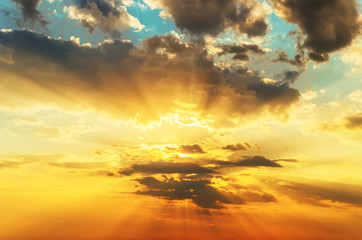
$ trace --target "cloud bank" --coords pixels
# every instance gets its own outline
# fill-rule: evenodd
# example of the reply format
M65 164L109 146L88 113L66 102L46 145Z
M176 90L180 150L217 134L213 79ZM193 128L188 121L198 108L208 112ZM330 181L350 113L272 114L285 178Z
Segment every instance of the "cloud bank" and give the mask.
M241 66L219 67L212 57L202 45L196 43L184 42L171 35L155 36L145 39L140 47L135 47L128 41L117 40L104 42L95 48L80 46L74 42L61 39L53 39L44 35L25 30L21 31L0 31L0 47L10 55L12 62L0 62L0 70L6 74L15 75L49 93L46 101L32 91L22 93L26 101L22 104L28 104L32 101L51 102L60 106L68 101L71 108L75 103L85 108L102 111L121 118L136 119L141 122L160 119L161 116L181 108L178 102L192 104L193 108L189 110L204 114L215 114L226 117L243 117L266 111L273 113L282 113L298 100L300 95L298 90L291 87L288 81L282 80L267 84L258 73ZM9 92L16 90L16 80L6 86ZM15 105L12 101L8 99L8 105Z

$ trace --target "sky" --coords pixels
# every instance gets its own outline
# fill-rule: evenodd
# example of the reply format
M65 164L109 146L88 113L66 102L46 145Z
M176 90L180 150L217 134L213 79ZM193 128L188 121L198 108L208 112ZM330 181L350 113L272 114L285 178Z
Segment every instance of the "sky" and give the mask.
M88 0L1 0L0 8L0 240L159 240L164 239L187 240L217 239L264 240L360 240L362 235L362 73L361 0Z

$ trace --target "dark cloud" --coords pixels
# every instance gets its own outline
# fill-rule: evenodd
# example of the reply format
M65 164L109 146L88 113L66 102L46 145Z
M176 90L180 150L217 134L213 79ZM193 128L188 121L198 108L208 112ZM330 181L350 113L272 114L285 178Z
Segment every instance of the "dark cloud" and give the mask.
M350 129L362 129L362 113L360 113L358 114L346 117L346 121L347 121L345 126Z
M287 51L283 51L279 49L275 51L275 56L273 60L273 62L281 62L286 63L299 67L304 67L306 63L306 60L304 56L304 53L300 54L296 54L291 60L291 57L290 59Z
M13 51L13 57L15 62L17 63L14 69L19 67L24 69L30 62L34 62L28 68L35 67L43 61L53 64L60 67L59 71L66 71L75 74L77 78L91 84L99 84L101 81L98 73L99 69L99 65L101 61L107 61L108 63L115 60L122 61L128 54L129 50L133 48L133 44L126 42L116 41L112 43L107 43L103 44L96 49L85 47L81 47L70 41L52 39L44 35L29 31L19 31L15 30L11 32L0 32L0 44L16 51Z
M320 62L329 60L327 54L341 49L351 44L354 39L360 34L361 23L357 7L357 0L347 0L302 0L271 0L274 7L286 21L296 24L298 24L304 35L301 44L303 48L306 48L312 52L309 55L310 59Z
M37 10L37 7L41 0L11 0L14 2L19 6L22 12L23 19L25 23L29 22L32 25L39 23L43 26L45 26L50 23L44 19L41 15L40 11Z
M275 197L270 194L263 191L258 186L253 186L249 187L240 185L235 183L234 179L225 177L221 173L209 168L200 166L199 164L188 162L153 162L146 164L135 164L128 168L123 169L116 173L105 171L99 172L96 174L111 177L123 175L131 175L137 173L144 177L135 179L140 185L135 193L145 195L171 200L190 200L198 206L204 208L212 208L217 209L224 208L224 204L243 204L249 202L273 202L277 201ZM211 163L218 164L219 168L241 166L281 166L262 157L255 156L238 162L211 161ZM218 187L214 186L213 180L225 182L226 186ZM173 177L169 177L169 174L179 174L177 180ZM158 179L149 175L161 175L162 179Z
M130 42L117 40L110 42L105 42L94 48L80 46L73 42L60 39L53 39L40 34L28 31L1 31L0 36L1 47L11 54L12 64L0 63L0 68L7 72L11 72L33 83L58 95L52 100L56 103L61 102L55 98L69 99L69 107L76 103L84 107L105 111L111 114L127 118L137 119L142 122L159 119L163 115L177 108L175 101L196 104L196 108L202 112L227 117L244 117L250 114L256 114L265 110L274 113L279 113L284 111L293 103L297 101L300 95L298 90L290 87L288 82L267 84L257 72L241 67L220 68L202 45L195 43L185 43L170 35L162 36L155 36L144 40L140 47L134 47ZM49 102L49 98L42 99L43 94L35 94L31 91L25 92L21 95L42 102ZM6 88L17 87L16 83L12 81Z
M130 167L130 168L122 170L118 173L125 175L130 175L134 173L160 174L169 174L173 173L186 174L204 174L217 173L213 170L205 167L200 166L200 165L195 163L177 162L174 163L170 162L151 162L153 163L145 164L135 164Z
M257 99L262 102L270 102L280 97L281 95L287 102L291 101L293 102L297 95L299 95L298 91L293 90L289 87L289 83L286 82L282 83L270 84L266 84L263 82L256 82L249 85L248 88L250 91L254 91L256 94Z
M221 149L225 150L236 151L245 150L247 150L252 147L247 143L245 142L243 143L238 143L234 145L227 145Z
M183 153L190 154L202 154L207 153L197 144L193 144L195 145L182 145L181 144L180 149Z
M80 8L89 9L89 11L92 7L92 5L93 3L102 14L104 16L109 16L107 15L112 14L115 16L119 16L120 14L120 13L115 7L111 5L109 1L103 0L74 0L75 4Z
M236 161L230 161L214 160L210 161L211 163L216 164L218 168L231 167L282 167L282 166L274 161L264 158L266 157L260 156L254 156L252 157L245 157L244 159Z
M311 52L308 54L309 58L310 59L317 62L328 62L330 58L329 59L329 55L324 53L325 54L314 53L316 52Z
M210 186L211 182L208 180L176 180L173 178L167 179L166 177L163 182L152 177L145 177L141 179L137 179L135 180L146 187L145 190L136 192L139 194L147 195L156 197L160 197L171 200L185 200L189 199L193 201L197 206L204 208L212 208L217 209L224 208L223 204L242 204L245 202L239 197L219 190L214 187Z
M298 78L301 75L302 71L296 71L288 70L290 71L285 71L282 73L277 75L277 78L282 80L282 81L291 83L291 84L295 82Z
M204 208L208 208L219 209L224 208L224 204L233 204L235 205L244 204L248 202L275 202L277 201L275 197L256 188L250 188L239 185L233 188L233 184L223 189L212 186L212 181L209 179L204 179L200 178L196 179L182 178L177 180L163 176L164 179L161 181L153 177L146 177L134 180L142 185L145 189L137 191L136 193L155 197L159 197L170 200L190 200L198 206ZM235 190L232 192L227 190L231 189ZM218 179L221 179L219 175Z
M286 181L278 181L270 180L269 183L276 184L277 188L282 192L287 195L291 198L304 203L322 206L326 207L331 205L322 201L328 200L332 202L332 204L335 202L351 204L359 206L362 206L362 192L360 186L353 185L347 184L334 183L322 182L318 182L313 184L309 183L302 183Z
M263 49L259 48L259 46L255 44L243 44L239 45L231 44L224 44L219 46L222 50L222 52L218 53L219 56L228 54L232 54L234 55L232 59L237 60L246 61L244 60L249 60L249 56L248 56L247 52L250 52L258 54L265 54L265 52Z
M208 1L200 0L184 0L180 1L166 0L160 0L161 4L171 15L174 20L177 27L183 31L193 34L200 35L206 34L217 35L222 32L227 28L232 28L241 33L245 33L249 37L262 36L266 34L268 27L265 16L263 15L257 17L252 13L254 9L260 7L257 1L220 0L212 0Z

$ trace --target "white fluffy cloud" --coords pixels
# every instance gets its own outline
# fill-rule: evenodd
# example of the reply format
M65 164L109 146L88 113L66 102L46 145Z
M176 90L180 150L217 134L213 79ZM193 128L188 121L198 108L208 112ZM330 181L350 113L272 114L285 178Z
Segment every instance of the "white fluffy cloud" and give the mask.
M119 36L122 29L132 28L136 31L141 31L145 26L141 24L137 18L129 14L125 6L121 6L108 13L107 15L99 9L97 4L94 2L89 2L87 8L82 8L76 5L73 5L64 7L64 10L69 18L77 20L92 33L96 27L104 32L110 34L114 36Z

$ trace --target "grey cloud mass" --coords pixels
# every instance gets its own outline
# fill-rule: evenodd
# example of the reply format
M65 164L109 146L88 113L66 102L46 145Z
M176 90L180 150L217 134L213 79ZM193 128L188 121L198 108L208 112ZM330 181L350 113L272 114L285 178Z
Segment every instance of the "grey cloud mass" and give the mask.
M282 73L278 75L277 74L277 78L281 79L282 81L291 83L291 84L295 82L302 73L302 71L296 71L288 70L290 71L285 71Z
M110 14L112 14L116 16L119 16L120 14L115 7L111 5L109 1L103 0L75 0L75 4L80 8L89 9L91 9L93 3L101 12L103 16L107 16Z
M301 46L309 50L309 58L318 62L328 61L328 53L337 51L351 44L354 39L360 34L361 27L361 23L357 7L357 0L302 0L271 0L273 7L285 20L294 24L298 24L304 35L301 41Z
M25 24L29 22L32 26L38 23L42 25L43 26L45 26L50 23L44 19L41 14L39 10L37 10L38 4L42 1L40 0L10 0L16 3L20 8L22 12L23 19Z
M287 51L284 51L280 49L279 49L275 51L275 55L273 61L274 62L280 62L287 63L293 65L297 67L304 67L306 63L306 60L304 56L304 52L300 53L302 54L297 54L292 58L289 57Z
M258 7L259 3L253 0L249 1L227 0L212 0L208 1L202 0L182 0L178 1L168 0L160 0L162 5L171 15L177 27L183 31L193 34L200 35L206 34L217 35L222 32L227 28L232 28L241 33L245 33L248 37L263 36L267 33L268 25L267 25L265 16L259 16L255 17L252 13L253 9Z

